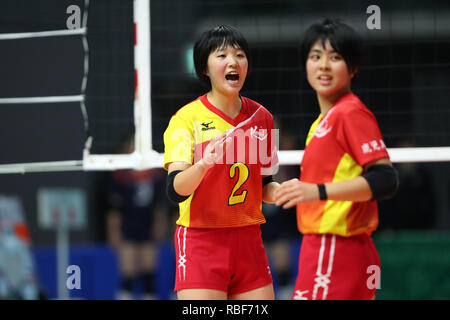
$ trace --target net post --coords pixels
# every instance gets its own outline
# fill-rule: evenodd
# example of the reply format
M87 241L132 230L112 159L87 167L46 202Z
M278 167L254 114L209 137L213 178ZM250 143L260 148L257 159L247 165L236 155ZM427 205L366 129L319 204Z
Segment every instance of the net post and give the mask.
M151 57L150 50L150 0L134 0L133 13L135 38L134 43L135 89L134 111L135 131L135 151L144 156L146 154L152 151L151 102L151 72L150 61Z

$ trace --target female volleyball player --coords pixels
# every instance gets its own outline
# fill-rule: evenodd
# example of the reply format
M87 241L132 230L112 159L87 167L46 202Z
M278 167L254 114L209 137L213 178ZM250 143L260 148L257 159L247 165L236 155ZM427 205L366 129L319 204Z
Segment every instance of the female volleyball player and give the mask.
M180 212L175 235L176 271L175 290L179 299L273 299L274 295L271 276L265 251L261 238L260 224L266 222L261 211L262 200L274 203L274 190L280 185L271 179L270 173L277 161L272 139L273 117L266 109L257 103L239 94L247 75L250 57L247 41L237 29L224 24L203 33L194 46L194 62L198 77L211 88L207 93L181 108L172 117L164 134L165 152L164 166L168 171L167 193L171 200L178 203ZM271 159L264 161L254 156L262 152Z
M301 63L305 67L308 82L315 91L320 109L320 115L310 128L301 165L300 178L283 182L276 192L276 204L288 208L297 205L298 228L303 235L297 278L292 299L373 299L379 282L380 260L370 235L378 226L377 200L393 197L398 187L398 176L392 165L375 117L351 90L351 81L359 69L361 58L361 38L352 28L338 20L326 19L322 22L314 24L307 29L301 47Z

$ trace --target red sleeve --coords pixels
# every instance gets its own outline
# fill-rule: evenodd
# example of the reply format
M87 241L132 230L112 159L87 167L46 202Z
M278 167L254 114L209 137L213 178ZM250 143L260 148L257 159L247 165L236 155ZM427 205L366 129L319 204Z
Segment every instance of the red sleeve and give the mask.
M339 114L341 118L339 122L340 123L337 134L337 140L344 150L352 156L359 165L363 166L369 162L372 161L383 158L389 158L384 141L375 116L366 108L355 107L346 109L346 111Z

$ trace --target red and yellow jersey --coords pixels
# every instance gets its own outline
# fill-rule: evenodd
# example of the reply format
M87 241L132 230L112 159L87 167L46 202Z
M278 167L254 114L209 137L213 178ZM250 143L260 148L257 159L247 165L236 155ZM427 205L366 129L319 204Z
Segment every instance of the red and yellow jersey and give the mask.
M369 109L351 92L341 97L324 116L320 115L310 128L300 170L300 180L306 182L317 184L347 180L362 175L364 165L371 161L389 157L375 117ZM366 233L370 235L378 226L378 210L376 201L359 202L326 200L312 203L301 203L297 205L297 218L299 231L305 234L324 234L329 233L344 236L349 236Z
M233 143L226 151L221 162L210 168L200 184L195 191L189 198L179 204L180 214L177 224L189 227L217 228L222 227L236 227L264 223L265 219L261 211L262 205L262 175L268 175L274 173L278 164L278 160L276 152L276 139L272 138L273 128L273 117L264 107L252 100L241 96L242 106L239 114L233 119L229 117L209 102L205 94L180 109L172 118L164 134L165 153L164 160L164 166L166 170L171 162L184 162L193 164L200 160L207 145L214 138L223 133L228 132L232 138Z

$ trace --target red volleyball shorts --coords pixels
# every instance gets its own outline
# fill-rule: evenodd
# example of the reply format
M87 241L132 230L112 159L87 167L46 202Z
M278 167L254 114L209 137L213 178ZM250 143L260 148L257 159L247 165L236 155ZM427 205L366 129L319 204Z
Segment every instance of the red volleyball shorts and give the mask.
M177 226L175 234L176 269L175 292L179 290L196 288L221 290L231 295L245 292L265 286L273 282L267 258L261 237L260 225L252 225L243 227L229 228L189 228L182 226Z
M374 244L370 236L366 235L361 235L346 237L328 234L312 234L303 236L299 260L298 274L292 300L369 300L374 299L376 290L380 285L380 260Z

